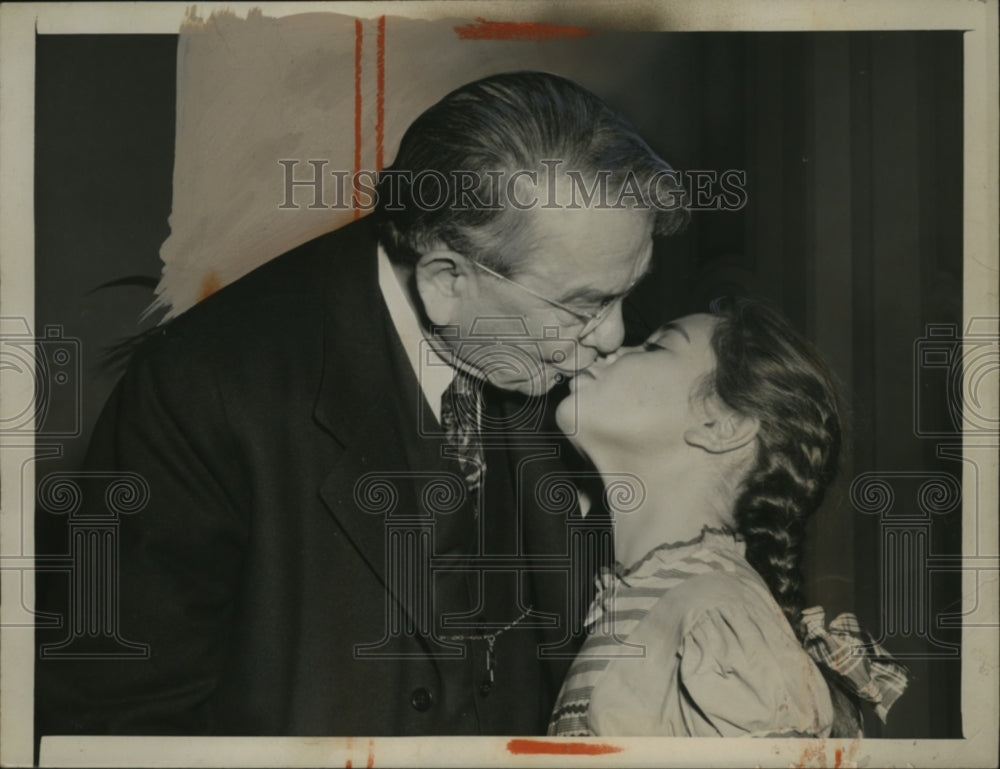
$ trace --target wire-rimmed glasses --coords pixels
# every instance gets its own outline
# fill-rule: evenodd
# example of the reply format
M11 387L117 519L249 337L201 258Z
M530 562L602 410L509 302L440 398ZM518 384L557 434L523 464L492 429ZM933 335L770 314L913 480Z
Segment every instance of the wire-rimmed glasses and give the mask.
M583 324L578 334L578 338L586 337L600 326L607 318L615 306L624 299L625 294L614 297L610 297L604 300L596 311L589 311L572 307L559 301L546 296L489 268L473 259L465 257L474 265L488 274L500 280L513 285L535 297L582 320Z

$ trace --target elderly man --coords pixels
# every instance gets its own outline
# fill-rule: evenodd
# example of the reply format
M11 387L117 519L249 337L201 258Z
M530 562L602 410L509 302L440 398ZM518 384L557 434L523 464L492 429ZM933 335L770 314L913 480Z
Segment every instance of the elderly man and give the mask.
M554 506L542 487L562 472L567 444L551 432L545 397L552 387L622 345L621 301L649 269L653 235L676 231L686 219L669 169L620 117L576 83L541 73L511 73L467 84L424 112L406 132L393 167L380 175L376 213L280 256L167 324L137 350L95 429L86 467L95 473L134 472L149 482L149 504L120 522L117 636L150 648L142 659L64 659L43 652L38 672L38 716L41 733L375 735L542 733L581 628L573 620L593 575L567 566L569 523L581 519L575 505ZM69 590L64 590L42 607L68 616ZM59 640L39 633L44 648Z

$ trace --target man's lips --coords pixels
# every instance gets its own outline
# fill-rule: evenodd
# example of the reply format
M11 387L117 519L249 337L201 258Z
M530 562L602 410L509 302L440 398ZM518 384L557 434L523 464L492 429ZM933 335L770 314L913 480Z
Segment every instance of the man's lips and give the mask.
M592 380L596 380L596 377L594 373L588 369L584 369L577 372L575 377L571 378L569 384L571 391L574 391L577 386L577 380L581 378L587 378Z

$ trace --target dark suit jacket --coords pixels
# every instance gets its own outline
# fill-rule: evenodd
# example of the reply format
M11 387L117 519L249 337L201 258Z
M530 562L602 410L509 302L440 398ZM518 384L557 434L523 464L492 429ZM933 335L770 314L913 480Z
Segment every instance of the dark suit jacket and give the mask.
M365 219L278 257L167 324L137 350L95 429L87 462L89 473L134 471L148 482L150 500L140 512L120 516L114 535L118 566L102 560L101 580L115 582L113 629L118 641L107 647L107 631L88 641L78 627L38 633L50 650L38 667L36 708L40 733L133 733L309 735L541 733L569 659L529 653L545 641L557 648L570 631L567 615L587 599L586 589L567 590L567 515L540 509L532 487L560 468L567 449L562 440L520 437L510 452L510 497L493 501L516 512L523 549L555 557L543 573L527 569L521 578L542 626L512 645L499 639L495 690L478 694L486 644L441 644L427 633L405 592L420 572L388 573L388 524L428 521L426 481L454 469L440 457L437 443L418 434L418 417L432 421L378 291L373 228ZM91 611L56 580L42 608L68 617ZM366 498L357 484L374 473L388 479L398 499L389 516L375 486ZM123 642L149 644L148 659L90 657L88 650L124 648ZM104 515L100 493L85 502L83 514ZM361 645L376 654L358 657ZM573 578L589 583L590 572Z

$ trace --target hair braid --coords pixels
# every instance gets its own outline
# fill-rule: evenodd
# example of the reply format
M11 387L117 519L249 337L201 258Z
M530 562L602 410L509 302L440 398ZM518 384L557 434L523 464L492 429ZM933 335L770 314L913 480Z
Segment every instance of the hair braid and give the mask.
M734 410L760 420L757 461L745 479L736 504L736 526L746 542L746 559L761 575L797 632L804 601L801 567L805 522L818 508L837 467L842 437L835 381L820 357L780 314L758 301L738 299L715 311L721 317L712 340L717 362L713 383L715 393Z

